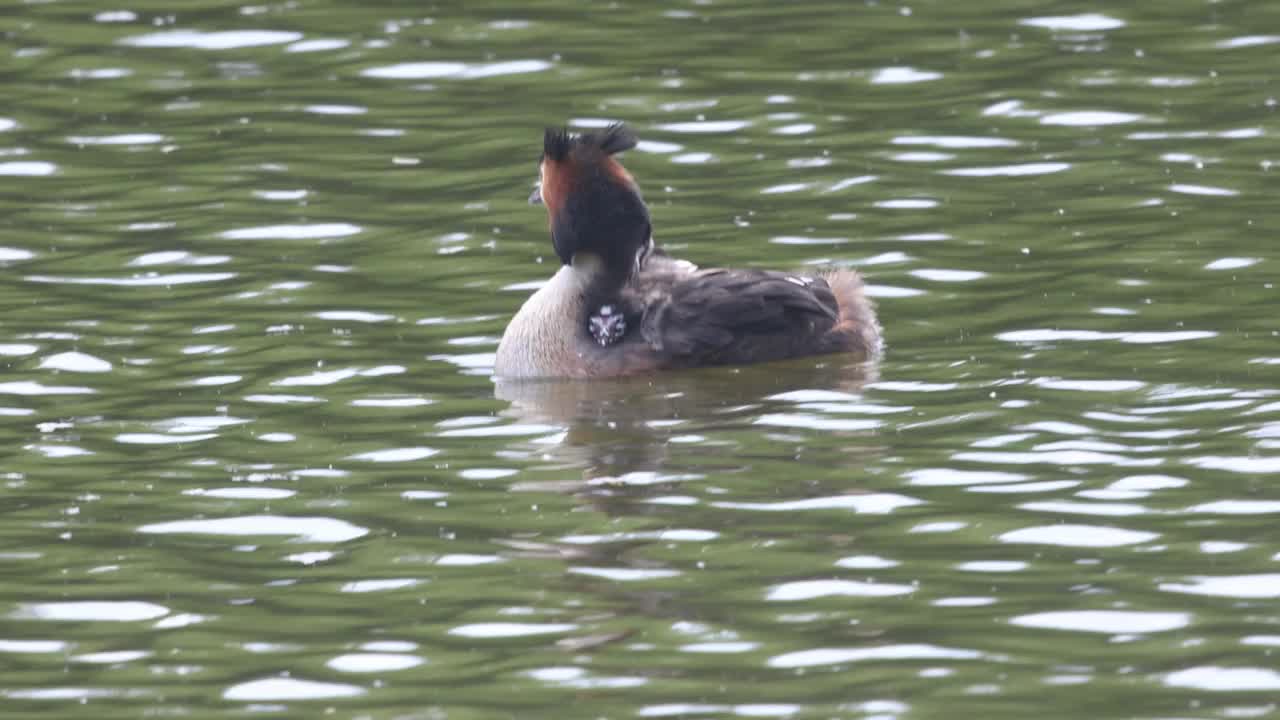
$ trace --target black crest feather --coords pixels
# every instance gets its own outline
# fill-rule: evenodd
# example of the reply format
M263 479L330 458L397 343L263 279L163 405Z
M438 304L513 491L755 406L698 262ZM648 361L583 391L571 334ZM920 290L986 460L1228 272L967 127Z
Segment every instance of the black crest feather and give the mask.
M638 137L623 123L610 124L602 133L597 134L600 149L607 155L611 155L634 148L638 143Z
M544 157L559 162L565 160L575 139L566 128L553 128L547 127L544 134Z
M567 128L546 128L544 135L544 157L556 162L563 162L575 147L595 149L607 155L611 155L632 149L638 144L638 139L634 132L622 122L612 124L600 131L589 131L574 136Z

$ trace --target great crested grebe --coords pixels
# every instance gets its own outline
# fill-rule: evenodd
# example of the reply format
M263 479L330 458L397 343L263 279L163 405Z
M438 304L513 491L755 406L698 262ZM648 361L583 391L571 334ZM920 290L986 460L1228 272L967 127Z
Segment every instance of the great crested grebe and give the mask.
M589 378L634 375L664 370L720 365L739 365L843 352L861 360L877 357L881 348L880 327L857 272L841 268L815 275L748 269L700 269L686 261L674 259L654 247L648 210L634 180L613 155L637 146L636 136L620 122L602 130L572 134L565 130L546 130L538 186L529 200L546 206L554 249L562 265L552 278L526 301L508 325L497 350L495 373L501 378Z

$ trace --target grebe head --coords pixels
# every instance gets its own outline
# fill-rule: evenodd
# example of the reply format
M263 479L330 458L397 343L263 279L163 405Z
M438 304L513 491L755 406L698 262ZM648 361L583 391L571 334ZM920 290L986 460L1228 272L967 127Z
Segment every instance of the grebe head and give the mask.
M598 258L605 271L621 283L633 274L651 247L651 235L648 211L634 180L613 155L637 146L637 138L625 125L618 123L601 130L572 134L566 129L547 129L544 138L544 150L539 165L540 180L529 202L546 206L555 251L564 265L572 265L575 256L590 254Z

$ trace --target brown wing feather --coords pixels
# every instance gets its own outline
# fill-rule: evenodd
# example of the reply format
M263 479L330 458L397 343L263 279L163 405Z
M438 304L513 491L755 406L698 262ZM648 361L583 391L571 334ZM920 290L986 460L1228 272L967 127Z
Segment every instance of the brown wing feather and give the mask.
M827 282L821 278L801 277L780 272L718 269L694 273L671 286L668 292L648 303L641 319L641 336L654 351L667 357L670 365L737 364L772 360L830 351L826 337L838 321L838 304Z

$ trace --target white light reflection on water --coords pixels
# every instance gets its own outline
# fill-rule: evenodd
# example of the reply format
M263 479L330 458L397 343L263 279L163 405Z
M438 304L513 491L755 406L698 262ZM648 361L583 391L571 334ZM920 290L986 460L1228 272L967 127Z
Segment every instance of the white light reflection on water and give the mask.
M204 441L219 437L216 433L191 433L183 434L179 433L171 434L147 433L122 433L115 436L116 442L135 445L180 445Z
M759 643L743 641L721 641L717 642L692 643L679 646L677 650L681 652L715 654L727 654L749 652L759 647Z
M1240 456L1234 457L1212 456L1204 456L1189 459L1185 462L1191 465L1205 469L1220 470L1251 475L1264 474L1270 474L1280 472L1280 457L1262 457Z
M474 79L541 72L553 67L552 63L541 60L519 60L483 63L444 62L438 61L413 62L374 67L360 71L362 76L380 79L414 80L431 79Z
M468 624L455 627L447 632L451 635L471 638L484 639L511 638L563 633L576 629L578 625L567 623L527 623L494 622Z
M893 138L892 143L896 145L924 145L941 148L950 149L1011 147L1019 145L1018 141L999 137L906 135Z
M1215 47L1221 49L1232 49L1254 47L1264 45L1280 43L1280 35L1246 35L1223 40L1215 43Z
M1006 532L997 537L1001 542L1010 543L1045 544L1066 547L1086 547L1091 548L1116 547L1139 544L1151 541L1160 536L1156 533L1102 526L1066 524L1030 527Z
M324 371L317 371L304 375L288 377L271 382L272 386L289 387L322 386L331 385L355 377L377 377L404 373L407 368L397 365L390 365L365 368L355 367Z
M1165 582L1158 585L1159 589L1168 592L1242 599L1269 599L1280 598L1280 573L1265 573L1261 574L1222 576L1192 576L1184 582Z
M69 143L79 145L102 145L106 146L117 145L142 145L159 143L168 140L165 136L152 133L129 133L99 136L68 136L65 140Z
M1060 16L1050 16L1027 18L1017 21L1022 25L1048 29L1054 31L1069 31L1078 32L1112 30L1125 26L1125 22L1115 18L1097 13L1083 13L1078 15Z
M324 517L301 517L270 515L250 515L246 516L201 520L187 520L148 524L138 528L138 532L152 534L197 534L239 536L292 536L299 542L338 543L345 542L368 534L368 529L340 520Z
M1229 257L1224 257L1206 264L1204 268L1208 270L1222 270L1239 269L1252 266L1262 261L1261 258Z
M7 161L0 163L0 176L48 176L56 174L59 168L54 163L41 161Z
M528 677L542 682L564 687L587 690L617 689L638 687L649 683L648 678L633 676L592 676L585 669L571 666L559 666L534 669L525 673Z
M35 257L35 253L25 249L0 246L0 263L16 262L20 261L29 260Z
M232 240L306 240L339 238L359 234L364 228L350 223L318 223L312 224L278 225L251 227L225 231L220 234L222 238Z
M1043 612L1017 616L1010 619L1009 623L1025 627L1071 631L1116 634L1163 632L1187 627L1191 621L1191 614L1183 612L1153 612L1131 611L1082 610Z
M938 72L902 66L903 67L888 67L877 70L870 78L871 84L910 84L935 80L942 78L942 74Z
M766 595L766 600L783 602L806 600L825 597L888 597L909 594L916 590L915 586L908 585L847 580L827 580L801 581L781 584L770 589Z
M1055 500L1024 503L1018 506L1023 509L1040 512L1118 517L1151 514L1151 509L1141 505L1124 503L1098 502L1083 502L1064 500Z
M244 397L245 402L271 404L293 404L316 403L326 403L327 399L316 396L277 394L252 394Z
M37 275L29 275L24 278L27 282L54 284L79 285L94 285L128 287L155 287L220 282L237 277L237 273L231 272L219 273L172 273L168 274L150 273L123 278L89 277L68 277Z
M975 650L950 648L925 644L904 644L857 648L822 648L786 653L772 657L766 664L770 667L791 669L869 661L914 660L971 660L983 658L983 653Z
M335 321L345 321L367 323L373 323L384 322L397 319L394 315L356 310L333 310L313 313L314 317L321 319Z
M711 504L719 508L775 512L787 512L813 510L851 510L858 513L877 514L889 514L900 508L923 504L923 502L914 498L891 493L874 493L843 495L774 502L747 502L719 501Z
M934 282L968 282L980 279L987 276L986 272L978 271L932 268L922 268L909 271L910 276Z
M81 702L94 698L108 698L122 696L127 696L136 698L147 696L146 692L138 690L123 691L112 689L90 688L69 688L51 687L22 690L0 690L0 696L17 699L34 700L75 700Z
M943 170L939 172L945 175L964 177L1015 177L1041 175L1056 173L1070 169L1071 164L1060 162L1045 162L1041 163L1029 163L1014 165L962 168Z
M435 400L421 397L403 396L387 396L385 397L372 397L358 398L351 401L350 405L354 407L384 407L393 408L416 407L434 404Z
M301 39L302 33L287 31L257 30L240 30L209 32L194 30L172 30L123 38L117 42L122 45L144 48L189 48L205 50L227 50L289 43Z
M1079 127L1093 127L1137 122L1143 119L1142 115L1131 113L1111 111L1070 111L1045 115L1039 121L1044 125L1055 125Z
M1219 335L1215 331L1122 332L1109 332L1085 330L1053 329L1036 329L1009 331L997 334L996 338L1004 341L1022 343L1047 343L1063 341L1084 341L1117 340L1124 343L1139 344L1171 343L1213 338Z
M20 604L16 610L8 616L14 619L28 619L79 622L135 622L159 618L171 613L169 608L154 603L138 601L70 601L64 602L30 603Z
M1230 197L1239 195L1241 193L1234 189L1212 186L1178 183L1168 185L1168 189L1172 192L1183 194L1211 196L1221 196Z
M352 653L333 657L324 664L330 668L339 672L356 673L391 672L408 669L422 665L426 662L423 658L413 655L393 653Z
M878 569L894 567L901 564L897 561L873 555L859 555L839 559L834 564L838 567L853 569Z
M343 39L331 38L329 39L322 39L304 40L293 43L287 46L285 51L291 53L297 53L316 52L341 49L350 45L350 41Z
M108 651L71 656L70 661L90 664L120 664L150 657L153 653L149 651L139 650L124 650L120 651Z
M1030 464L1045 464L1069 467L1084 465L1103 465L1144 467L1161 465L1164 461L1160 458L1139 459L1125 457L1117 454L1078 450L1058 450L1052 451L1018 452L957 452L953 457L957 460L982 463L1023 465Z
M359 453L351 455L347 459L379 463L410 462L431 457L439 453L437 449L426 447L410 447L408 448L393 448Z
M1280 501L1256 500L1239 500L1231 499L1214 501L1197 505L1187 508L1187 512L1194 513L1230 515L1255 515L1280 513Z
M661 529L663 530L622 532L599 535L567 535L560 538L560 542L575 544L597 544L617 542L630 542L640 540L650 540L672 542L705 542L719 538L719 532L695 529Z
M46 653L65 652L70 646L68 642L56 640L14 640L0 639L0 653L32 653L41 654Z
M1030 565L1023 561L971 561L958 564L956 568L963 571L974 572L995 573L1018 572L1026 569Z
M39 346L25 343L5 343L0 345L0 356L23 356L33 354L38 351Z
M863 431L872 430L882 426L883 422L871 419L841 418L835 418L825 415L819 415L804 413L790 413L780 414L773 413L761 415L753 421L753 425L792 428L802 428L831 431Z
M1280 673L1270 668L1202 666L1170 673L1164 677L1164 682L1167 686L1212 691L1280 691Z
M887 209L916 210L927 209L937 207L940 203L936 200L928 198L896 198L894 199L875 201L874 206L880 208Z
M748 121L732 121L706 121L670 123L655 125L656 129L669 132L693 134L714 134L735 132L749 127L752 123Z
M222 697L227 700L248 702L320 700L359 696L367 691L362 687L346 684L304 680L288 677L261 679L233 685L223 692Z
M420 580L409 578L366 580L348 582L341 586L340 591L350 593L361 593L380 592L408 588L420 584Z
M752 704L722 705L702 703L664 703L645 706L638 710L637 716L646 718L689 717L700 715L714 715L727 714L739 717L786 717L794 715L803 710L802 706L791 704Z
M451 553L440 556L434 561L434 565L441 566L464 567L472 567L506 562L505 558L495 555L468 553Z
M570 573L594 577L620 582L627 582L662 579L680 576L680 572L675 570L661 569L593 567L577 566L571 566L565 571Z
M277 488L255 487L227 487L206 489L200 488L194 488L181 491L185 495L226 499L263 500L275 500L287 498L296 495L295 491Z

